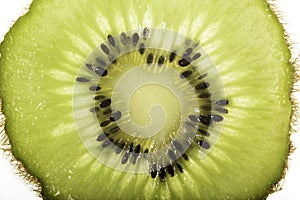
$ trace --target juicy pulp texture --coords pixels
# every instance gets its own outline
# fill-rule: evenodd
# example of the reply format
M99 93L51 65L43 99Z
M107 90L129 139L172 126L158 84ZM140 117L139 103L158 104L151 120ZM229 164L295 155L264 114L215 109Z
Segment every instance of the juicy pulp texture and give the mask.
M289 61L290 53L285 41L282 27L266 2L261 0L245 0L171 1L148 0L130 1L97 1L93 0L59 1L35 0L31 5L29 13L19 19L7 35L1 46L0 75L0 93L3 100L3 111L7 119L6 132L11 141L13 153L17 159L21 160L29 171L41 181L43 188L43 196L50 199L106 199L110 197L117 199L261 199L267 195L274 185L281 179L289 150L289 134L291 110L290 94L292 85L293 68ZM113 170L98 162L84 147L79 137L74 120L72 107L74 86L78 71L91 51L105 40L108 34L116 35L123 31L139 29L146 27L153 27L173 30L198 42L210 57L218 70L222 80L225 94L230 103L227 107L229 112L225 117L220 137L213 149L205 158L200 158L196 151L190 151L189 161L182 164L186 171L162 182L158 179L151 179L148 174L132 174Z

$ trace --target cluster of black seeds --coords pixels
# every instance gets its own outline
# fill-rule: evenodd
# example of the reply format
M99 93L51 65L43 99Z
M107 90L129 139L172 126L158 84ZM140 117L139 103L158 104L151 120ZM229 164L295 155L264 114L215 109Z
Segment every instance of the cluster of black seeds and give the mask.
M167 62L172 63L174 62L184 70L179 74L180 78L185 79L193 86L194 91L200 99L207 103L201 106L201 115L189 115L186 125L194 127L199 126L195 138L193 142L203 149L208 150L212 146L204 139L210 136L208 129L213 123L223 122L224 116L229 111L224 107L230 103L227 99L223 99L213 102L211 99L211 94L209 90L210 84L206 79L208 73L200 74L192 64L202 57L201 52L194 51L194 47L187 47L181 55L174 49L169 51L169 55L157 55L152 52L148 52L145 40L149 39L150 33L150 28L145 28L141 34L135 33L128 35L123 32L118 36L114 37L111 35L107 35L107 42L100 44L100 48L104 55L96 58L96 64L86 63L85 65L88 70L98 76L104 79L110 73L109 66L117 63L118 56L113 53L115 49L119 49L120 45L131 48L138 51L140 55L146 58L145 63L149 66L155 64L160 67ZM101 93L102 88L101 85L90 85L88 89L96 94L94 98L96 107L90 108L90 112L100 115L102 120L99 124L103 131L95 140L102 143L102 147L109 147L116 148L115 153L119 154L123 153L119 163L124 164L136 164L138 157L143 155L146 159L149 152L148 148L144 147L140 144L136 144L127 141L134 141L135 138L131 136L126 137L126 140L116 139L116 134L123 132L115 122L122 119L122 113L119 111L113 111L111 107L111 98ZM149 166L150 176L153 178L159 177L163 181L168 175L172 178L177 171L183 173L184 171L181 162L188 162L189 159L188 154L189 149L184 150L179 140L174 140L171 142L172 146L167 152L168 156L172 162L164 167L154 163ZM82 83L90 83L91 77L78 76L75 81Z

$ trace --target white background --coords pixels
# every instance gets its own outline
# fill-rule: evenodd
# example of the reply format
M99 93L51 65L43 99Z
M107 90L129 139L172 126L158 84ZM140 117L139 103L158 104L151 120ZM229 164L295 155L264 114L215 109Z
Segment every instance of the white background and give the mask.
M39 200L35 193L31 191L30 185L24 183L24 182L19 176L15 174L17 172L10 164L8 160L4 158L3 154L0 150L0 200L14 200L18 199L27 200ZM300 174L300 149L298 149L291 155L289 164L290 166L285 179L282 190L268 197L268 200L299 200L300 198ZM278 8L283 14L286 23L285 27L289 33L293 42L295 42L294 51L294 57L300 53L300 0L277 0ZM25 12L31 0L0 0L0 41L2 41L5 34L13 23L21 14ZM296 147L300 147L300 134L298 130L292 137L293 142ZM298 102L300 103L299 97ZM299 130L299 125L297 128Z

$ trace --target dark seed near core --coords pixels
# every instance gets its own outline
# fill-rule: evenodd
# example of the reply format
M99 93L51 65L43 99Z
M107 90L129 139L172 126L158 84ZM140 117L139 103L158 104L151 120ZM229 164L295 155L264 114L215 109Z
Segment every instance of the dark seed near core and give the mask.
M107 140L102 143L102 147L106 147L110 145L110 141L108 140Z
M93 98L97 101L98 100L104 99L106 97L103 95L98 95Z
M132 37L132 41L134 46L136 46L139 40L139 36L138 33L134 33Z
M127 36L123 31L120 36L121 42L126 46L128 43L128 37Z
M102 44L100 45L103 52L108 55L110 52L109 48L104 44Z
M162 66L164 64L165 58L164 56L160 56L158 60L158 66Z
M201 53L196 53L192 58L192 60L196 60L201 57Z
M114 113L110 116L110 121L116 121L120 119L122 115L123 114L119 111L118 111Z
M205 149L209 149L210 148L210 144L204 140L200 140L196 141L199 146Z
M147 26L145 29L144 27L143 34L143 38L146 39L149 37L150 34L150 30Z
M103 77L107 75L108 71L107 73L107 70L101 67L96 67L94 71L96 74Z
M189 118L192 122L199 122L199 118L198 117L194 115L190 115Z
M152 64L153 60L153 55L151 52L147 57L147 61L146 61L148 65Z
M212 116L211 114L211 119L216 122L220 122L223 121L223 117L219 115L213 114Z
M210 136L210 134L206 131L202 129L198 129L198 131L201 135L206 136Z
M177 158L175 154L172 150L168 150L168 154L171 159L171 161L175 161Z
M169 164L166 168L167 171L170 175L172 178L174 175L174 170L172 166L170 165Z
M205 82L201 82L203 83L199 83L199 84L195 86L195 90L203 90L208 88L209 87L209 83Z
M104 60L100 58L96 58L97 64L98 62L101 66L106 67L107 65L106 61L104 61Z
M164 168L160 168L159 172L159 176L161 179L165 179L166 173L165 174L165 169Z
M182 58L182 59L178 61L178 63L181 67L185 67L189 65L191 61L191 58L189 57L184 57L186 58Z
M78 82L89 82L89 79L84 77L77 77L76 80Z
M111 122L109 121L104 121L100 123L100 127L105 127Z
M182 72L180 76L182 79L187 78L191 76L193 72L191 70L187 70L187 71Z
M114 127L109 130L109 133L113 133L112 134L117 132L121 129L117 126Z
M204 94L200 94L199 97L200 98L210 98L211 96L211 94L209 93L202 93Z
M183 149L180 143L175 140L173 142L174 147L181 152L183 152Z
M200 115L199 118L200 122L205 125L208 126L211 124L211 116L204 116Z
M225 100L220 100L216 102L216 104L221 105L228 105L229 101L228 103L228 100L227 100L223 99Z
M97 91L101 89L101 87L99 86L92 86L88 89L91 91Z
M103 108L108 107L111 103L111 99L107 99L105 100L100 103L100 107Z
M169 57L169 62L173 62L176 56L176 51L175 51L171 52L171 53Z
M191 48L190 48L186 49L187 50L183 53L182 57L184 57L184 58L188 56L192 53L193 49Z
M182 157L187 161L188 161L188 157L187 154L184 153L183 155L182 153Z
M126 152L122 158L121 163L121 164L125 164L128 160L130 155L130 152Z
M215 108L215 110L221 113L223 113L227 114L228 112L228 110L224 108Z
M97 141L99 141L99 142L104 140L108 137L104 134L102 134L97 137Z
M176 167L182 174L184 172L182 166L180 164L176 163Z
M145 47L144 43L141 43L139 46L139 51L141 55L143 55L145 51Z
M110 35L107 36L107 37L109 44L113 46L114 48L115 46L115 42L114 38Z
M157 169L156 165L152 165L152 167L150 167L150 173L152 178L155 178L157 175Z

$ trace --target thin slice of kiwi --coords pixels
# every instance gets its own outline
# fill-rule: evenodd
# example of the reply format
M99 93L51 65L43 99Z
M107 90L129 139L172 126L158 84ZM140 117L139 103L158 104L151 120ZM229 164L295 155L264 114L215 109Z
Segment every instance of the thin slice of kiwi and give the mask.
M34 0L27 15L20 18L6 36L0 47L0 93L3 100L3 112L7 118L5 129L11 143L13 155L24 164L29 173L36 177L42 186L42 196L46 199L220 199L264 199L273 189L283 176L290 145L289 138L292 107L290 97L294 73L294 69L290 61L291 54L284 38L284 30L267 2L263 0L173 1L138 1L96 0L60 1Z

